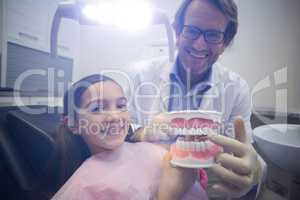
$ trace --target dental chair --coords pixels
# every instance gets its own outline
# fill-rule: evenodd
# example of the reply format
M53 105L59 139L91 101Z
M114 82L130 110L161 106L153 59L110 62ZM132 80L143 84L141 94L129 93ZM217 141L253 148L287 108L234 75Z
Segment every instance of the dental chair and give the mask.
M60 119L60 114L57 112L59 108L54 108L54 113L34 114L29 114L16 107L0 108L1 117L0 136L0 151L1 155L0 168L1 187L1 199L41 199L37 190L38 186L43 182L44 174L43 174L47 168L48 161L54 151L54 143L53 136ZM34 106L31 108L43 108L39 106Z
M45 177L49 166L49 161L55 151L55 147L54 134L60 122L61 113L60 115L61 108L59 107L50 108L52 112L48 112L40 114L30 114L27 112L22 111L22 107L0 107L0 189L1 199L20 200L40 200L47 199L40 189L40 184L46 184L47 188L56 188L55 183ZM31 109L49 109L50 107L43 106L30 106ZM82 152L85 148L79 146L78 150ZM51 162L55 162L57 160L51 160ZM131 128L128 132L132 132Z

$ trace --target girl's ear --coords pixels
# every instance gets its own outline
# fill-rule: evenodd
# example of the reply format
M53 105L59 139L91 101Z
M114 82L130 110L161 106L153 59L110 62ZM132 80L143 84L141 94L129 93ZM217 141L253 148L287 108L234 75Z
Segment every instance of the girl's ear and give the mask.
M69 128L73 134L79 134L79 130L77 126L72 126L74 127L69 127Z

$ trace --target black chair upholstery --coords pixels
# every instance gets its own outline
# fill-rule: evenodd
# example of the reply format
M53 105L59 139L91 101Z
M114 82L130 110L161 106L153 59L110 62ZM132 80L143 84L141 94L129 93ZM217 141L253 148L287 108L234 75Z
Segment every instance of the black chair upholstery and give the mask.
M12 184L9 186L12 190L11 192L29 193L37 188L41 182L43 177L42 171L43 173L47 167L49 159L54 151L54 144L53 135L60 120L60 113L58 113L59 109L55 108L53 113L32 114L24 112L19 108L13 107L7 109L3 112L1 112L0 141L1 158L3 169L1 173L1 179L5 173L9 173L14 180ZM22 199L33 199L29 197L22 197ZM42 108L33 106L33 108ZM15 198L19 200L19 197Z

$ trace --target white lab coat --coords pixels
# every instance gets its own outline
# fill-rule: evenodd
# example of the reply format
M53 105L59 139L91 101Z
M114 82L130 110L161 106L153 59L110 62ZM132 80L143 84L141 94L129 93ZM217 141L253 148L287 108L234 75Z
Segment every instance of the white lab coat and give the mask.
M142 126L150 122L152 117L162 112L168 112L168 100L166 97L170 95L170 80L169 75L175 63L170 63L168 57L161 57L148 60L137 62L133 65L129 66L129 75L132 82L129 96L131 117L134 124L138 124L137 127ZM236 73L225 68L218 63L216 63L212 66L211 83L211 88L205 93L198 110L212 110L220 112L223 114L223 121L225 125L225 129L224 131L227 136L234 138L234 129L233 124L234 120L237 116L241 116L244 120L248 141L252 143L253 141L250 119L252 107L252 103L249 86L245 80ZM258 186L258 195L267 173L267 167L265 162L258 154L258 158L262 168L263 175ZM140 95L146 95L146 98L136 98ZM149 85L146 87L140 87L144 84Z
M134 86L131 89L130 96L130 111L134 122L143 125L147 124L151 119L155 115L162 112L166 112L168 108L168 97L170 94L170 80L169 75L172 70L174 63L170 63L167 57L162 57L150 60L138 62L131 66L130 67L130 76ZM252 131L250 123L250 119L252 106L250 92L248 85L239 75L227 69L216 63L212 66L211 88L205 93L200 105L199 109L204 110L214 110L222 113L225 126L225 134L231 137L234 137L233 126L234 117L241 116L244 120L249 141L252 142Z

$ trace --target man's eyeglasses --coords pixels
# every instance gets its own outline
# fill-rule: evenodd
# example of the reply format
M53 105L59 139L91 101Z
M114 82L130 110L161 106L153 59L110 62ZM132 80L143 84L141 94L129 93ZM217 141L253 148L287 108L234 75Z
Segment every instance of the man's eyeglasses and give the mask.
M183 37L187 38L185 39L195 40L201 36L202 35L207 43L214 44L218 44L223 42L225 37L224 32L214 30L210 30L204 31L198 28L192 26L184 25L182 33Z

